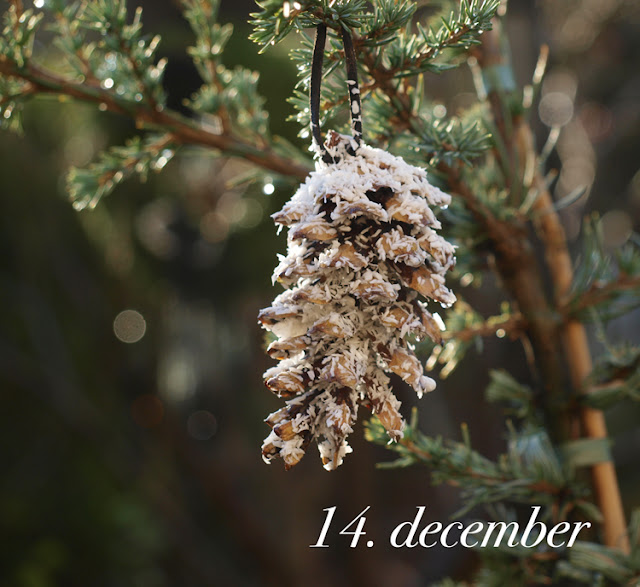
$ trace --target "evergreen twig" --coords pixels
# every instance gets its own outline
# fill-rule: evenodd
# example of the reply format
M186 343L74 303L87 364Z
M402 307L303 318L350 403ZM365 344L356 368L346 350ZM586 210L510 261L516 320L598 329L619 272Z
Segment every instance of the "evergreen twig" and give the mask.
M241 157L265 169L287 176L303 179L311 169L276 153L273 149L262 149L238 136L218 133L215 129L209 128L203 123L199 123L169 109L158 111L143 105L133 105L109 92L86 82L77 82L32 64L22 69L0 55L0 74L29 82L33 88L32 93L50 93L67 96L83 101L102 105L106 110L131 117L141 126L160 127L170 132L175 142L179 143L212 148L231 156Z
M503 331L503 336L507 336L511 338L518 338L526 328L526 322L523 316L519 313L515 313L505 318L499 317L496 319L488 319L482 324L458 330L448 330L443 333L443 340L455 339L466 342L478 337L487 337L496 335L499 331Z

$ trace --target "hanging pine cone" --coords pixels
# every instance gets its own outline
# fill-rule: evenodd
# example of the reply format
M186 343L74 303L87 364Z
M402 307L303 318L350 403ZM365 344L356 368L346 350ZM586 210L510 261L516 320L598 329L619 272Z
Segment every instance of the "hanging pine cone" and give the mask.
M426 172L385 151L362 145L355 156L346 153L350 138L330 132L329 152L339 163L320 164L280 212L273 215L275 222L288 228L288 249L272 277L288 288L258 315L261 324L278 338L268 348L269 355L281 362L264 373L265 385L277 395L287 399L286 406L266 418L272 429L261 450L266 463L280 455L287 469L298 463L312 440L317 440L324 467L331 471L342 463L344 455L352 451L345 440L356 422L359 403L375 412L393 441L402 437L404 422L398 410L400 403L391 391L386 373L394 372L415 389L419 396L435 388L434 380L426 376L405 336L425 337L441 342L441 324L427 309L420 296L450 306L456 298L444 285L446 271L455 264L454 247L434 231L441 226L429 206L447 206L451 198L427 181Z

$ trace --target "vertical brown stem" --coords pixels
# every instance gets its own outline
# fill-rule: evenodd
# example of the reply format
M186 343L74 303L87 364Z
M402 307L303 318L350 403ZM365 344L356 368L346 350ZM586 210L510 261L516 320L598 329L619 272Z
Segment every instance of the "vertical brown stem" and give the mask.
M567 436L560 416L562 403L566 403L564 396L566 387L565 369L562 359L562 350L557 337L557 322L554 310L547 299L538 260L522 223L497 219L460 178L455 169L442 163L438 166L447 176L449 185L453 192L463 199L469 209L485 229L495 255L497 269L505 288L516 302L526 324L526 331L533 347L536 360L536 373L539 377L543 393L540 399L545 417L545 425L556 442Z
M536 226L545 248L545 256L548 269L553 282L556 306L561 308L573 282L573 269L567 245L565 232L558 215L553 206L553 200L541 177L537 174L535 180L537 187L541 191L533 207L534 213L538 213ZM626 523L615 468L612 460L591 465L591 476L596 498L604 519L603 524L604 541L608 546L618 548L626 553L630 552L629 538L626 532ZM577 320L569 320L562 326L562 339L573 386L577 390L584 389L584 381L593 368L585 327ZM608 438L607 429L603 412L583 405L580 410L583 437L592 438ZM532 148L533 142L529 126L522 124L521 135L524 143Z
M536 218L535 226L544 246L546 265L553 283L555 310L562 308L573 281L573 270L564 230L553 204L552 198L539 172L534 175L533 189L540 190L532 210ZM512 174L516 165L514 180L523 182L524 168L523 162L536 156L532 131L527 122L520 116L512 116L510 133L506 132L504 115L509 109L507 96L513 97L513 88L489 88L488 97L500 135L506 146L510 161L501 161L505 176ZM597 502L603 516L603 531L605 544L628 553L630 549L624 513L614 465L610 460L591 465L592 482ZM584 388L584 381L592 369L592 362L586 332L583 325L575 320L569 320L561 326L562 344L575 394ZM510 68L510 60L500 32L500 23L496 22L493 30L487 33L477 54L478 61L481 67L501 67ZM580 413L582 436L589 438L607 438L607 431L604 416L601 411L582 406Z

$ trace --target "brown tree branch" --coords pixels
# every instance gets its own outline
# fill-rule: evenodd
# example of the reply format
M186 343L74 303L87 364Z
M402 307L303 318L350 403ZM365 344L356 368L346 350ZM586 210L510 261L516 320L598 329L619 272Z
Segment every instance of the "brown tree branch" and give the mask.
M565 388L564 373L556 330L557 316L546 298L540 268L524 222L506 221L496 218L492 211L481 201L463 179L459 166L452 166L441 161L436 168L446 176L450 190L463 200L476 219L483 227L491 243L496 259L496 266L506 289L514 299L527 325L527 334L531 339L536 355L540 381L546 392L543 399L547 403L546 410L550 430L559 436L560 419L555 416L563 397ZM387 96L396 113L396 118L392 123L398 127L418 132L424 122L411 108L411 101L405 87L401 89L394 84L392 72L376 63L375 56L369 51L361 51L361 61L376 84Z
M604 542L609 547L618 548L626 554L630 552L629 538L626 529L626 522L614 464L611 460L593 464L591 468L591 475L598 505L603 515ZM545 248L546 263L554 286L554 294L557 307L561 308L570 289L573 279L573 269L567 245L565 232L557 213L553 212L538 215L536 226ZM562 325L563 342L574 390L583 390L585 380L591 372L593 366L586 332L582 323L574 319L570 319ZM607 438L608 434L603 412L583 405L580 409L580 416L584 435L588 438ZM543 181L541 174L537 173L534 180L541 192L533 206L533 211L549 209L553 204L553 200ZM521 133L526 146L534 143L529 125L522 124Z
M164 108L152 109L143 104L134 104L87 81L77 82L31 63L22 68L5 57L0 56L0 74L30 82L35 90L31 93L48 93L71 97L82 101L101 105L103 109L128 116L135 120L138 126L158 127L170 134L174 142L210 148L220 151L229 156L241 158L276 173L303 180L312 169L277 154L273 149L255 145L231 133L219 133L203 124L185 117L174 111Z
M496 260L496 267L506 289L514 299L526 326L526 333L531 340L535 353L540 382L545 391L544 400L549 427L553 434L560 436L561 419L557 413L564 394L565 385L562 361L557 338L557 327L558 317L546 298L541 274L537 258L524 226L512 220L508 222L497 218L487 206L479 200L462 178L459 169L440 163L437 168L445 174L451 190L463 200L476 219L483 227L490 241Z
M623 274L614 281L601 285L595 283L575 301L564 301L562 312L569 316L575 315L584 310L606 302L619 292L632 290L640 288L640 276L631 276Z
M536 227L544 244L546 264L553 282L555 296L553 305L546 299L540 268L524 226L512 221L508 223L496 218L464 182L458 169L440 162L438 167L446 176L451 190L464 200L468 208L484 227L496 254L496 265L507 289L514 297L528 325L547 398L547 412L552 414L560 411L559 399L564 395L564 372L557 334L560 314L573 279L573 271L565 234L549 193L539 172L534 178L534 185L540 192L533 209L552 212L538 215ZM522 117L510 119L510 129L504 118L504 97L494 88L488 98L500 136L496 138L508 146L507 160L497 153L507 183L523 187L525 161L535 154L531 130ZM592 465L592 478L597 500L604 517L603 527L606 545L629 552L625 520L613 462ZM562 344L571 375L574 390L582 389L584 380L591 371L592 366L585 329L579 322L569 321L562 326ZM409 96L395 85L389 71L379 66L370 52L363 51L363 63L379 88L386 94L397 113L397 121L402 128L411 129L423 123L411 110ZM499 22L495 22L494 30L484 34L483 43L475 54L481 65L510 65L501 45ZM585 406L581 411L584 434L590 438L607 437L603 413Z
M526 327L526 321L520 313L516 313L506 318L499 320L488 320L479 325L470 327L457 331L447 331L442 334L444 341L453 340L466 342L476 337L487 337L495 335L498 331L503 330L505 334L513 338L517 337L523 332Z
M533 187L540 192L532 208L534 215L534 224L545 250L546 266L553 283L555 307L560 312L573 281L573 267L567 244L566 235L557 213L553 207L553 200L545 184L541 173L537 171L534 177ZM603 515L604 543L629 554L630 548L625 519L614 463L607 461L593 464L591 468L592 480L598 505ZM592 371L592 362L586 332L583 325L575 320L570 320L561 325L564 353L568 365L574 392L579 393L583 388L585 380ZM529 125L521 116L514 116L512 123L512 132L501 137L514 153L514 161L520 162L535 153L533 134ZM604 438L608 436L603 412L583 405L580 410L583 435L589 438ZM494 65L509 66L509 60L500 42L500 23L496 23L493 30L486 35L481 49L488 63ZM502 105L495 100L490 100L495 116L501 116ZM518 172L521 179L525 173L522 167ZM534 214L544 210L545 214Z

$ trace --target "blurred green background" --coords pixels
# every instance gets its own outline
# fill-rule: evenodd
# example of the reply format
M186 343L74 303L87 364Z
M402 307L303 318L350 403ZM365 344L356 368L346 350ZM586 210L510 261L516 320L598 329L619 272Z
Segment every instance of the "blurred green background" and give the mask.
M83 105L49 98L32 103L25 113L25 136L0 135L0 362L2 475L0 479L0 584L13 587L86 586L148 587L222 585L423 585L450 575L462 578L476 565L474 554L463 549L397 550L388 547L388 534L399 523L414 517L417 505L427 505L427 519L446 521L460 503L451 487L430 487L428 471L419 469L377 470L375 464L392 456L363 440L361 424L350 439L354 452L335 473L324 472L314 450L292 471L261 463L260 446L269 429L261 421L282 403L262 386L261 374L270 364L255 316L280 290L271 286L271 271L286 242L268 219L291 195L297 186L274 176L262 184L225 191L224 183L247 166L198 150L186 150L146 183L128 182L91 211L75 212L63 194L65 168L89 163L104 146L119 144L136 133L133 122ZM519 82L530 80L541 42L551 45L550 67L539 104L538 143L543 145L552 123L565 125L551 163L561 171L554 193L559 198L584 184L588 195L562 213L571 237L576 238L583 213L598 210L611 248L630 238L640 219L640 69L639 3L631 0L510 1L507 22ZM504 450L504 426L498 410L483 401L488 369L508 365L525 382L528 376L521 346L506 340L489 340L482 354L471 352L462 367L420 403L405 387L398 390L405 414L418 404L423 431L459 440L461 423L467 421L475 448L491 457ZM296 124L284 121L293 109L286 102L296 78L284 44L260 56L248 39L251 1L222 2L222 18L236 25L225 62L259 69L273 132L299 144ZM200 84L184 49L192 40L175 4L167 0L143 1L145 29L162 35L161 53L169 58L165 85L174 108ZM627 406L608 414L627 512L640 505L640 412ZM466 68L427 79L429 94L452 113L474 101L471 74ZM349 548L350 537L335 532L370 505L365 529L375 548ZM606 333L613 339L640 340L640 316L637 312L610 324ZM498 286L488 277L481 287L464 293L480 311L494 309ZM327 549L312 549L325 517L324 508L338 506ZM35 53L49 50L44 39Z

